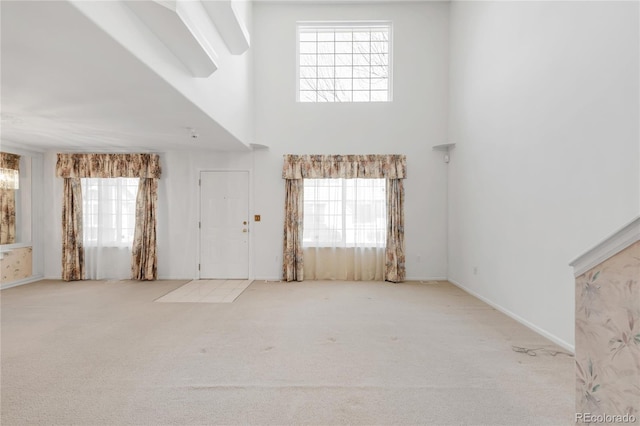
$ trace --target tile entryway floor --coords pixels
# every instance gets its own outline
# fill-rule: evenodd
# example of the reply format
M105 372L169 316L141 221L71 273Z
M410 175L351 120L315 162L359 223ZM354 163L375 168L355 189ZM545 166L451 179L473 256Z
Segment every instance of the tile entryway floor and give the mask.
M173 291L155 300L156 302L167 303L231 303L251 284L252 280L194 280L187 283Z

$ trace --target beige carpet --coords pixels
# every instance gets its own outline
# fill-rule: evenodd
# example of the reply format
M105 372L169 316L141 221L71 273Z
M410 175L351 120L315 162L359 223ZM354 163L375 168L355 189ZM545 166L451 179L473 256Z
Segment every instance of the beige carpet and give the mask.
M157 299L156 302L165 303L232 303L252 282L248 280L193 280L163 296Z
M542 351L535 357L513 351L511 346L560 348L448 283L406 284L352 282L252 283L234 303L153 303L158 298L183 285L185 281L133 282L74 282L44 281L1 291L1 425L105 425L316 424L535 425L572 425L574 410L573 358L561 355L553 357Z

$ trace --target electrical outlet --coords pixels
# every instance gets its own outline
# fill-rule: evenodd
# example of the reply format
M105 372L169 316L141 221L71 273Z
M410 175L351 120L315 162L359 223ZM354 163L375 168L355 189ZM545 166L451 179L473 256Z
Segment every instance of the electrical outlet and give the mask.
M416 257L416 261L417 263L421 263L421 256L419 255L417 256Z
M478 269L477 265L476 267L475 265L473 269L473 274L476 275L477 275Z

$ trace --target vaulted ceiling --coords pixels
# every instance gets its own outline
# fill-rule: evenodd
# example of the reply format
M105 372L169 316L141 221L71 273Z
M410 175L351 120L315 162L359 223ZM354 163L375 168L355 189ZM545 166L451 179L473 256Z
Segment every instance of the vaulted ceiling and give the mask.
M0 2L1 14L1 142L41 150L53 149L72 151L155 151L198 148L218 150L248 150L248 141L241 141L222 126L213 118L79 11L70 1L6 1Z

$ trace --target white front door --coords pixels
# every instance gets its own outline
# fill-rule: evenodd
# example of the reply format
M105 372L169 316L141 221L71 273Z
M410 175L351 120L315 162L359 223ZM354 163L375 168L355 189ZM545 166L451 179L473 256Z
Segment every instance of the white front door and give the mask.
M200 191L201 195L200 214L200 279L249 279L249 179L247 171L217 171L215 172L200 172Z

